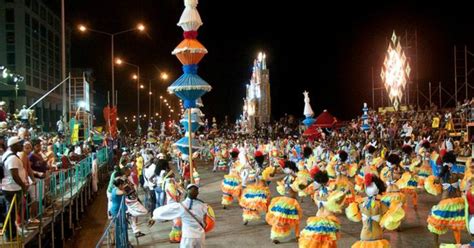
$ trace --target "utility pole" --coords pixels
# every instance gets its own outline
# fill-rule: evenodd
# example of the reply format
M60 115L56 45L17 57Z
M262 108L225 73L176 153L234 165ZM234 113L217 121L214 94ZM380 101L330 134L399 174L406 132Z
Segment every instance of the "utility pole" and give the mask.
M61 57L61 73L62 79L63 81L66 77L66 49L65 24L65 5L64 1L66 0L61 0ZM67 104L66 95L67 97L66 91L67 89L66 84L63 83L62 88L62 113L64 120L65 124L66 123L68 122L68 118L66 117L67 111Z

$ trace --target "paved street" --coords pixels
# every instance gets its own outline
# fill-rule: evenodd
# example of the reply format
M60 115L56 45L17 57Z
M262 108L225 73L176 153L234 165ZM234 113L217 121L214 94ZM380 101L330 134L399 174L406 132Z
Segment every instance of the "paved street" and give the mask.
M275 246L270 239L270 227L263 221L259 223L252 223L247 226L242 225L241 216L242 211L236 203L231 207L225 210L220 206L221 195L220 184L223 176L222 172L212 173L210 165L199 164L202 186L199 198L208 203L214 208L217 217L215 230L207 236L206 240L208 248L227 247L298 247L295 239ZM426 227L426 218L432 205L437 204L438 198L424 193L419 196L419 208L417 212L412 209L410 204L406 219L400 232L386 232L384 236L388 239L393 247L434 247L433 237ZM146 221L143 217L140 221L141 230L147 235L140 238L138 247L178 247L178 245L168 243L168 235L172 222L157 223L149 230L146 225ZM98 239L103 228L96 224L104 222L97 219L89 222L83 221L83 227L69 247L91 247L91 234L95 233ZM341 237L338 243L338 247L349 247L358 240L361 224L348 221L342 214L340 218L342 225ZM315 205L308 198L301 204L304 210L304 217L301 229L305 226L307 217L316 213ZM441 237L441 242L448 242L453 241L453 234L449 233ZM467 243L469 239L467 233L463 232L463 242ZM131 242L135 247L138 241L132 237ZM95 199L101 203L97 205L105 205L105 200ZM87 216L99 218L97 212ZM102 207L93 205L98 210L102 211ZM276 195L275 188L271 191Z
M206 237L208 247L297 247L295 240L283 244L275 245L270 241L270 227L263 221L260 223L253 223L246 226L242 225L241 216L242 210L235 203L231 208L224 210L220 204L221 196L220 185L223 175L222 173L212 173L210 166L201 166L199 171L204 185L201 190L200 198L205 201L211 204L215 211L217 216L216 229ZM385 232L386 239L390 240L392 247L433 247L434 244L431 233L426 229L426 219L432 205L437 204L438 198L424 193L419 196L420 207L416 213L412 208L410 204L407 214L407 218L403 224L401 232ZM150 231L146 230L147 236L140 238L140 246L151 246L159 244L159 247L176 247L176 244L169 244L167 240L167 236L171 227L171 223L156 224ZM338 243L338 247L348 247L359 239L361 224L348 221L344 216L340 216L342 227L341 237ZM302 204L304 211L304 223L302 223L301 228L305 226L307 217L315 214L316 209L314 203L307 198ZM453 240L453 236L450 233L441 237L441 242L449 242ZM467 233L463 233L463 241L467 243L469 239ZM275 189L273 185L272 190L273 195L276 195Z

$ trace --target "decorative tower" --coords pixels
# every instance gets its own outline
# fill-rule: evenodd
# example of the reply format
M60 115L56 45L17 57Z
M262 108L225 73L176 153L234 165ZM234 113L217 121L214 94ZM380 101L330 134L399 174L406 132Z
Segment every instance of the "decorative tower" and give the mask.
M368 123L369 116L368 115L368 110L367 103L364 103L363 108L363 114L361 118L363 122L361 126L361 129L366 132L369 131L370 127Z
M168 87L168 90L176 95L183 100L187 116L182 121L186 131L186 135L175 143L178 148L189 160L190 171L193 172L193 165L192 156L193 152L201 148L199 142L193 138L193 132L198 128L201 123L197 114L193 116L192 109L197 107L197 100L203 95L211 90L211 86L197 75L198 64L207 52L207 49L196 39L198 34L197 30L203 24L197 10L198 0L184 0L185 7L178 24L184 31L184 39L174 50L172 54L176 56L183 65L183 70L184 74ZM190 176L191 183L194 183L194 177Z
M304 113L303 113L306 118L303 120L303 124L307 127L311 126L315 121L314 118L312 118L314 115L314 113L311 107L310 102L309 93L306 91L303 92L305 105L304 106Z
M270 122L271 116L271 99L270 92L269 71L266 65L266 55L263 53L259 53L258 57L254 61L253 70L250 82L246 87L246 94L245 103L247 114L248 128L251 133L256 126L261 124Z

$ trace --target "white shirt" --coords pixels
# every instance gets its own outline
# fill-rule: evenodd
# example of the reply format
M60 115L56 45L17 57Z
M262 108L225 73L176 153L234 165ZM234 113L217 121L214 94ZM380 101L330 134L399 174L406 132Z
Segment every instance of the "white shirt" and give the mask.
M82 154L82 151L80 146L76 146L74 149L74 153L80 155Z
M449 139L445 141L445 146L447 151L450 152L448 151L452 151L454 150L454 146L451 140L452 139Z
M153 190L157 184L156 185L155 170L156 166L153 162L150 166L144 168L144 173L143 171L145 181L144 186L150 188L148 189Z
M143 154L142 156L144 161L142 162L145 164L146 164L150 161L151 157L149 154Z
M29 116L29 111L25 108L26 109L21 109L19 113L21 119L23 120L27 120Z
M314 155L315 153L316 158L320 159L324 151L324 148L321 146L317 146L317 147L314 151Z
M59 131L63 131L64 129L64 124L62 120L60 120L56 123L58 130Z
M2 157L2 161L4 161L9 155L8 159L4 162L4 177L2 180L2 189L5 191L18 191L22 189L21 186L16 183L13 178L10 171L12 169L18 169L18 173L20 178L24 181L25 181L26 177L26 173L23 166L22 162L17 156L13 155L9 156L12 152L13 151L8 150Z
M163 183L165 178L164 177L166 172L165 170L161 170L159 175L156 177L156 181L157 185L161 185L159 186L161 187Z
M183 207L180 203L171 203L164 206L158 208L154 210L153 215L153 220L172 220L180 217L182 221L182 238L201 238L205 237L205 231L200 225ZM208 209L208 205L198 200L192 200L192 205L190 209L191 199L187 198L182 203L184 207L188 208L201 223L204 224L204 217L207 213Z

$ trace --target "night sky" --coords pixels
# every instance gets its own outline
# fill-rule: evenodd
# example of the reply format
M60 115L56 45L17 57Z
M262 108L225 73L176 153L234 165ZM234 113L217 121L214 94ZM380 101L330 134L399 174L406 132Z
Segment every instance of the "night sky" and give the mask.
M199 29L198 39L209 51L200 64L199 73L214 89L204 96L204 114L222 119L226 113L232 120L240 114L246 85L250 79L252 62L260 50L266 52L270 75L273 117L279 117L286 113L301 117L304 105L302 92L307 89L310 93L312 107L317 114L325 108L341 119L349 119L360 114L363 102L371 103L371 66L378 81L385 50L393 29L400 35L418 30L418 71L420 88L427 87L428 82L443 81L446 87L453 81L453 46L473 45L474 33L471 28L472 21L466 7L461 4L448 6L416 3L396 4L378 3L369 5L358 2L349 4L338 1L323 4L302 4L307 1L244 0L232 1L200 0L198 9L205 24ZM149 78L158 76L157 68L169 72L173 80L181 75L181 63L170 53L182 39L182 29L176 25L184 7L182 0L140 0L132 1L94 0L67 1L67 22L72 26L83 23L92 28L114 33L134 26L141 21L147 26L148 35L130 33L117 37L115 44L115 53L126 60L140 65L143 77ZM110 88L110 38L93 33L82 34L74 30L72 37L72 67L88 67L94 69L97 80L96 88L100 99L99 106L103 105L106 93ZM119 90L119 116L136 114L136 86L130 78L132 67L116 68L116 86ZM148 95L142 94L142 113L148 113ZM172 81L165 83L153 83L163 91Z

